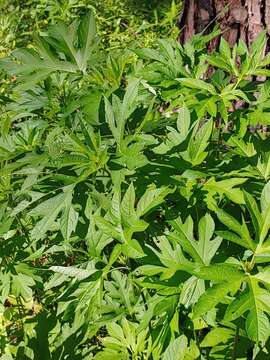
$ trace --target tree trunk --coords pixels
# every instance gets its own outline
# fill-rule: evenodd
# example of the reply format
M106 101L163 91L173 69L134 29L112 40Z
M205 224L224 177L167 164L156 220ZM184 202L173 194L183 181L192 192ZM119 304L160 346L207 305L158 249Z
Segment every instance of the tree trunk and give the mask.
M191 38L193 34L200 32L208 33L217 21L218 23L225 39L226 39L232 47L240 38L249 46L261 30L266 29L269 36L270 33L270 0L185 0L184 7L180 17L180 21L179 23L181 31L180 36L180 41L184 42ZM210 46L214 47L218 44L218 39Z

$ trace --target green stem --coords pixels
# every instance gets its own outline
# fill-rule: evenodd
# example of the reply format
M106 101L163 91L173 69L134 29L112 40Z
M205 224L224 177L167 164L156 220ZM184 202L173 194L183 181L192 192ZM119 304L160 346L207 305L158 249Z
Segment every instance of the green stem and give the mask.
M232 352L232 360L236 360L237 356L237 349L239 337L239 328L237 325L236 330L236 332L235 333L233 345Z

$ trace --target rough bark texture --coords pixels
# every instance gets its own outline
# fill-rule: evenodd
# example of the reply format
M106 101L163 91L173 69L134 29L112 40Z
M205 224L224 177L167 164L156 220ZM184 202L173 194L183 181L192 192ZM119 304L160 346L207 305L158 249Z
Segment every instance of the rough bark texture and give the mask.
M218 22L226 40L233 46L238 39L243 39L247 44L249 46L253 40L261 30L266 29L269 36L270 32L270 0L185 0L184 7L180 17L180 21L179 23L181 31L180 36L180 41L184 42L191 38L193 34L204 31L204 32L208 32L216 22ZM209 46L215 47L217 42Z

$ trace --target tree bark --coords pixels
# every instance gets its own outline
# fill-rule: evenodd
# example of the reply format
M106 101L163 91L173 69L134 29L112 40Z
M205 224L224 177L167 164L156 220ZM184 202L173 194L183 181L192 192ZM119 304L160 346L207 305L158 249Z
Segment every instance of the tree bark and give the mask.
M269 36L270 32L270 0L185 0L184 7L180 17L179 25L181 30L180 37L180 41L183 43L191 38L196 33L202 32L207 33L212 29L215 23L218 23L225 39L226 39L232 47L240 38L249 46L261 30L266 29ZM218 38L213 45L209 45L214 47L218 44Z

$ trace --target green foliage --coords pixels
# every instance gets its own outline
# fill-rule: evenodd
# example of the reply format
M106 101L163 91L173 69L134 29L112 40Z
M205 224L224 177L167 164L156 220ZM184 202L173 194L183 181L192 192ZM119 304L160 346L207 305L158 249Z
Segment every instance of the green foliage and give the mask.
M176 37L178 30L176 23L182 1L180 0L153 0L149 1L145 0L0 0L0 54L5 53L13 48L17 45L21 45L31 41L32 33L42 33L46 32L48 24L53 24L62 21L68 24L87 12L86 11L93 10L96 16L102 47L106 49L117 49L125 47L133 47L141 45L150 46L158 37Z
M1 359L61 359L126 360L265 359L269 358L270 310L270 243L269 90L269 56L262 53L266 43L266 35L261 32L249 51L241 41L231 50L224 39L215 53L207 54L205 44L220 33L215 31L208 35L198 35L183 46L172 40L159 40L155 48L139 48L118 53L107 52L99 42L93 13L89 12L68 25L61 22L50 25L46 31L35 38L32 46L16 50L0 61L1 70L11 82L1 97L0 178L0 220L1 261L0 265ZM258 75L267 77L265 81L258 81Z

